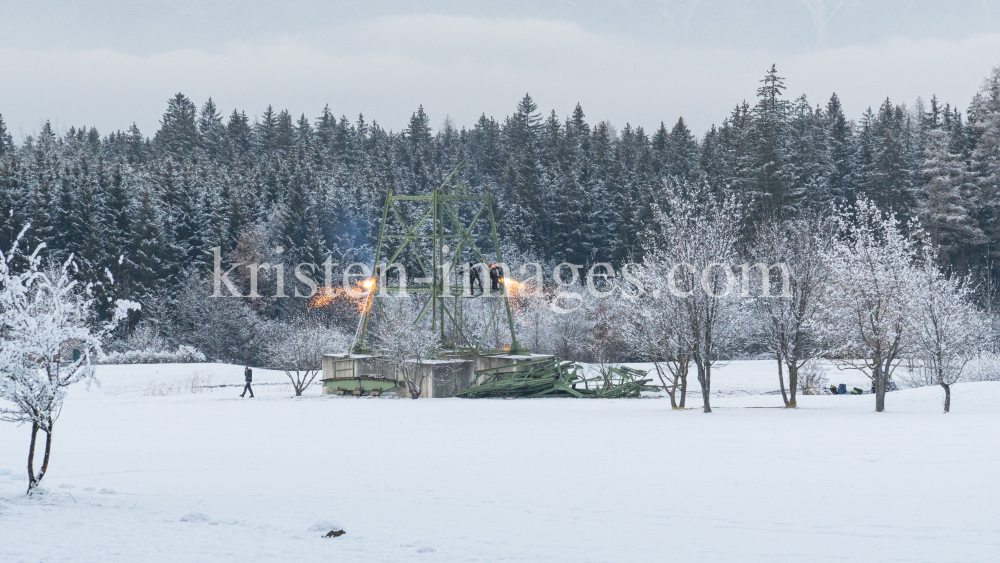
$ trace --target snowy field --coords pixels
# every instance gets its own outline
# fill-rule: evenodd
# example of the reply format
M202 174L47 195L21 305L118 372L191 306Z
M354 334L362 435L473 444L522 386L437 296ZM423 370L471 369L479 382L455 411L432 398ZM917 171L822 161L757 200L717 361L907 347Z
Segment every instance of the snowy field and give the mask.
M0 422L0 563L47 561L325 561L605 561L810 561L996 561L1000 552L1000 440L1000 382L955 385L951 415L941 415L942 390L926 388L889 393L886 413L874 414L874 396L804 396L797 410L782 409L777 390L774 362L732 362L717 372L715 414L672 410L666 399L608 400L421 400L319 396L293 398L282 373L255 370L256 400L239 399L243 366L203 364L99 367L100 387L74 387L57 426L46 495L26 499L25 459L29 429ZM862 374L832 371L830 382L868 388ZM348 532L339 538L320 537L334 525ZM229 385L191 393L191 385ZM701 404L693 383L689 406Z

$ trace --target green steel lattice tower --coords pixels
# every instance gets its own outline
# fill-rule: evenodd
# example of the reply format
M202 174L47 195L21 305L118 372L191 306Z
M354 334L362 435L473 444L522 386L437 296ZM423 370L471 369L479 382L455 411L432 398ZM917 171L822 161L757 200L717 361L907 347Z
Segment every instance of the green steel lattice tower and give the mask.
M475 195L465 186L450 183L458 168L439 187L427 195L411 196L394 195L390 189L386 196L372 272L381 271L375 277L376 283L368 292L363 315L359 322L352 347L353 353L369 353L366 339L372 312L382 311L381 298L400 292L430 294L417 318L416 323L429 322L447 350L478 353L498 352L485 347L488 330L500 314L504 315L510 338L509 354L527 354L517 341L509 298L502 280L498 294L473 297L464 284L467 273L463 256L475 257L482 264L503 264L491 199L488 194ZM481 333L473 333L463 315L463 301L468 299L494 299L489 318ZM386 282L389 269L403 259L403 269L409 266L423 274L413 279L414 285L389 287Z

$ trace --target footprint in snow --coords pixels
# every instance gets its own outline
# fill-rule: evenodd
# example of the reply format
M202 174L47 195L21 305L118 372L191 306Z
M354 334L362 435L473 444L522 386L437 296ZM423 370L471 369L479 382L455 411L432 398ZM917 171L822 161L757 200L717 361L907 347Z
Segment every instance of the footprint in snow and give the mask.
M73 489L76 487L73 485L64 483L59 486L59 488L64 489Z
M112 495L116 494L116 490L106 488L102 488L99 492L99 494Z

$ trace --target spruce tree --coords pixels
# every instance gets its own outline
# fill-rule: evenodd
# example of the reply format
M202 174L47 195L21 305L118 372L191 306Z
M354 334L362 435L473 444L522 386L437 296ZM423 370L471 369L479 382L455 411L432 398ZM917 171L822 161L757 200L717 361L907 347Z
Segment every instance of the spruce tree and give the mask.
M4 157L8 152L12 152L14 147L12 138L7 129L1 113L0 116L0 158Z
M788 183L788 192L806 203L815 210L829 210L836 199L830 188L830 181L836 172L830 153L825 117L821 108L812 108L804 94L792 104L788 126L788 137L786 153L787 162L785 178Z
M204 189L202 176L204 169L196 169L192 165L181 168L177 179L176 194L173 198L173 204L169 211L171 228L175 243L180 252L181 262L175 266L177 270L184 268L206 258L205 246L207 218L207 197Z
M855 201L855 190L856 140L850 124L845 116L838 96L834 93L827 104L825 115L826 125L826 136L829 146L829 156L834 168L829 179L828 192L831 202L840 205L850 205Z
M150 296L153 291L163 286L166 277L168 265L163 258L165 249L169 242L165 235L159 200L151 187L144 181L140 183L136 202L130 222L134 227L131 234L130 252L126 259L126 272L135 296L139 298Z
M792 191L786 168L788 164L788 117L790 104L781 97L785 89L783 78L777 75L776 66L772 65L757 91L758 100L753 112L751 137L754 143L753 158L754 185L750 195L757 213L753 220L779 219L790 213L799 202L802 194Z
M283 152L289 151L295 143L295 131L292 118L290 114L287 110L282 110L278 115L274 135L274 144L273 148Z
M877 115L872 115L870 110L863 120L861 178L859 183L867 198L874 202L880 209L892 210L901 221L908 218L913 207L914 195L915 155L911 152L914 148L907 137L910 133L907 117L903 110L886 99L880 107Z
M404 150L401 161L404 168L403 174L408 185L404 192L412 195L427 193L438 186L440 175L435 164L433 139L429 122L429 118L421 105L412 115L407 127L403 132ZM340 151L346 154L346 147ZM348 137L344 134L345 145Z
M0 249L11 249L14 240L27 220L26 215L28 204L26 190L25 166L12 146L4 155L0 156Z
M129 246L132 236L132 227L130 216L132 186L134 172L124 164L120 162L113 165L109 182L105 194L105 209L104 238L107 250L108 266L116 280L122 280L124 273L123 268L124 256L129 255Z
M243 112L239 112L235 109L230 116L226 128L228 158L231 164L250 152L252 147L252 133L247 115Z
M994 264L1000 264L1000 66L994 68L991 74L973 100L969 108L967 130L971 171L976 184L977 220L989 241L989 253L988 260Z
M168 101L168 106L161 120L161 127L154 137L154 144L162 153L175 157L178 161L192 157L201 144L201 136L198 130L197 121L197 109L194 103L180 92Z
M502 194L501 205L505 222L504 228L518 248L531 249L536 248L536 241L532 231L539 218L537 214L539 208L538 202L542 187L542 170L539 154L540 137L542 129L541 117L530 95L526 94L520 102L514 115L507 119L503 129L505 162L502 177Z
M226 145L226 129L222 122L224 117L219 113L217 108L211 97L203 106L199 115L198 122L198 130L201 136L202 142L202 147L205 153L210 159L217 160L224 156Z
M295 145L298 150L308 151L312 148L314 132L308 118L302 113L297 123L295 130Z
M254 137L255 150L258 155L262 155L276 148L278 121L278 116L276 115L272 106L269 105L261 117L261 121L254 126Z
M667 157L668 161L667 174L681 182L695 180L697 173L699 150L698 142L685 123L683 117L680 117L672 129L667 140Z
M973 216L973 203L970 199L973 193L973 187L961 156L951 152L949 135L945 130L934 129L929 132L925 159L920 169L920 174L924 181L917 209L921 227L929 234L931 241L939 250L939 258L943 266L960 262L964 268L969 266L969 261L977 254L976 247L984 244L986 239Z

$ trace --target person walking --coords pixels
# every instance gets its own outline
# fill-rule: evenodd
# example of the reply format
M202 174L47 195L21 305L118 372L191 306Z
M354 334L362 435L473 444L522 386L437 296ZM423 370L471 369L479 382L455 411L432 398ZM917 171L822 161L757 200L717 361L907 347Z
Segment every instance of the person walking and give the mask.
M245 397L246 392L249 391L250 393L250 397L254 399L254 395L251 387L252 379L252 370L247 366L245 366L244 374L245 376L245 385L243 391L240 396Z

